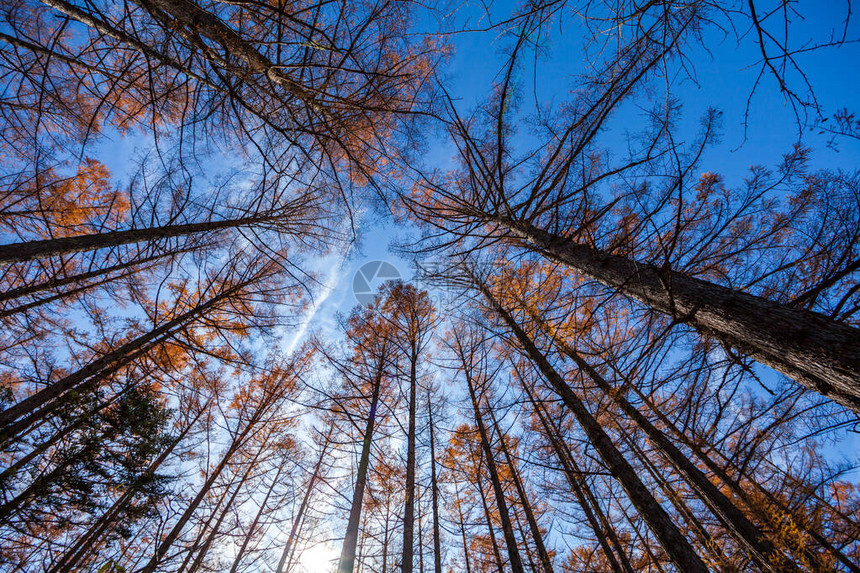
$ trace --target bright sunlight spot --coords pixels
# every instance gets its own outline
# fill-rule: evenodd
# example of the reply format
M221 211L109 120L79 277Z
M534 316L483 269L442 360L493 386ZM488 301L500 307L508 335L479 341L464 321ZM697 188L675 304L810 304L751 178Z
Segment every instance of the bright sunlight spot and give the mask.
M330 544L325 543L315 545L303 551L299 559L300 564L304 573L328 573L334 569L334 563L338 556L337 549Z

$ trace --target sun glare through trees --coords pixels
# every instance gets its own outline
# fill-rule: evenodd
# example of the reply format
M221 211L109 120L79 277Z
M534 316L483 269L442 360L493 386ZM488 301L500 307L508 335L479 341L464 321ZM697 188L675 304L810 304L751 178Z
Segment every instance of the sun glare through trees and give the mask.
M0 11L0 572L187 573L549 573L860 572L860 121L860 21L850 0L430 0L3 0Z

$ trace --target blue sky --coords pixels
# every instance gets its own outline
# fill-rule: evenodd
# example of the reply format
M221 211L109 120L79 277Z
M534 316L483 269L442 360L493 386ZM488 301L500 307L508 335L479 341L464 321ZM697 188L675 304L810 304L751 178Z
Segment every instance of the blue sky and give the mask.
M751 32L739 30L742 39L713 32L704 38L704 45L690 52L690 59L696 63L695 80L685 79L673 86L674 93L683 101L683 124L692 139L702 116L710 106L723 110L722 143L708 151L703 166L724 175L729 185L739 184L751 165L775 167L799 138L795 115L779 92L776 82L769 76L763 77L751 101L749 128L744 130L745 107L759 71L760 54ZM358 268L369 261L384 260L392 262L407 280L411 275L411 263L390 251L391 242L401 229L372 217L372 224L358 225L362 232L361 245L353 246L337 266L326 260L330 284L314 312L311 328L330 326L335 312L347 313L356 302L351 291L352 280ZM457 103L460 113L467 114L483 101L504 62L500 53L507 40L499 31L458 33L447 36L455 51L446 71L449 91ZM825 114L856 105L856 94L860 93L860 75L850 63L860 63L860 44L853 43L836 49L828 48L802 55L800 60ZM535 68L528 64L520 74L520 84L536 87L540 104L562 103L576 85L576 74L582 71L583 57L580 31L571 26L560 34L557 26L550 34L548 57L543 57ZM806 19L797 29L793 45L806 45L808 39L826 37L844 18L844 7L833 8L837 3L822 2L804 5ZM816 167L855 169L860 151L860 141L842 141L837 151L826 146L828 138L807 130L803 140L814 148L813 163ZM614 117L604 140L622 145L628 130L635 130L643 124L640 102L635 105L624 105ZM443 168L453 166L451 145L436 133L425 158L427 163ZM457 15L482 26L487 22L479 7L464 5ZM498 22L511 13L512 2L493 3L491 20ZM523 96L522 111L529 114L534 105L534 96L529 93ZM849 37L860 37L860 18L849 26Z

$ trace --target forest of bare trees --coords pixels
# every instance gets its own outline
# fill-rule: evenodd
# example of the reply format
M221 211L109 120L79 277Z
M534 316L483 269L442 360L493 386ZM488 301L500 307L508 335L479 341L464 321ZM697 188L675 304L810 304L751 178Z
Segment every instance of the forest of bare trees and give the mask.
M860 28L850 0L532 0L507 2L355 0L3 0L0 14L0 572L545 573L860 572L860 120L855 115ZM356 260L385 248L403 278L376 282L366 304L348 293Z

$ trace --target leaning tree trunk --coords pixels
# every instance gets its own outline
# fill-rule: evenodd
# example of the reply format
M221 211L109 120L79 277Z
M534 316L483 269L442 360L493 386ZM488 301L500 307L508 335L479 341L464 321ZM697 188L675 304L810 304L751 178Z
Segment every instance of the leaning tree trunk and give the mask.
M489 409L490 418L494 428L499 437L501 450L504 456L510 472L512 480L521 502L532 538L533 538L540 562L544 573L553 573L552 563L544 542L542 533L534 513L523 482L518 469L515 464L515 460L508 448L497 419L492 410Z
M48 415L60 405L60 399L73 390L79 391L97 384L107 376L128 364L182 327L231 297L253 281L249 280L235 285L184 313L172 319L95 360L79 370L68 375L0 412L0 444L38 420Z
M557 429L547 420L548 416L527 384L522 385L537 416L540 421L546 436L562 467L564 475L585 515L588 522L609 563L613 573L635 573L613 527L593 496L572 456L557 434Z
M195 425L211 403L211 398L182 429L179 433L148 467L145 472L132 483L112 505L109 509L98 518L83 535L78 538L73 546L66 550L56 563L45 573L60 573L64 571L72 571L77 569L82 559L93 552L99 539L103 538L108 530L127 507L137 493L143 482L153 476Z
M294 517L290 532L275 573L285 573L285 566L293 553L303 519L312 495L314 486L318 480L322 478L321 472L326 453L330 442L334 427L332 424L329 428L322 446L320 453L309 480L300 504Z
M502 219L498 221L515 235L549 258L571 267L607 286L679 321L690 325L703 334L717 338L743 353L856 412L860 412L860 330L832 320L820 314L783 305L757 296L688 276L682 273L603 252L527 224Z
M257 406L245 425L232 441L216 467L207 479L168 534L157 545L155 552L147 564L134 573L153 573L159 566L199 506L206 497L216 481L229 464L232 458L253 436L264 415L278 401L275 395L269 397Z
M661 506L638 476L636 471L624 457L598 422L571 388L552 366L546 357L508 312L499 304L485 285L472 275L474 286L483 293L490 305L511 330L530 359L538 368L572 413L610 472L620 483L641 516L653 532L668 556L679 570L687 572L707 573L706 567L669 515Z
M209 550L220 532L224 521L233 508L235 502L251 475L257 468L257 463L265 448L265 444L271 436L271 433L266 433L261 441L261 445L257 448L254 457L247 463L247 467L237 483L225 505L221 508L217 506L213 509L213 513L204 525L208 526L214 516L214 512L221 510L213 526L212 524L206 540L197 552L196 556L187 573L195 573L200 569ZM183 568L180 568L179 573L183 572L185 568L183 563Z
M0 263L11 263L22 262L40 258L77 253L141 242L152 242L173 237L207 233L225 229L250 225L271 220L273 217L250 217L173 225L89 234L0 245Z
M476 488L479 494L489 536L497 570L501 573L505 570L498 543L493 522L492 516L483 484L482 476L480 467L476 467Z
M680 451L664 433L657 428L632 404L605 379L572 347L558 337L553 336L553 340L562 352L574 361L579 369L632 421L642 430L659 452L663 454L733 538L763 570L777 573L776 563L784 563L780 567L779 571L796 570L784 561L783 557L774 547L766 537L744 514L684 453ZM530 312L534 320L546 330L546 326Z
M83 288L89 288L128 276L132 272L138 272L150 267L149 263L177 255L190 250L191 249L182 249L175 252L161 252L138 259L134 259L116 264L62 277L55 276L38 283L17 287L0 293L0 302L35 294L69 285L83 283L84 287L76 287L75 292L79 291ZM96 283L88 282L95 278L103 277L122 270L121 274L105 278ZM65 292L60 292L59 295L65 295Z
M690 531L695 535L701 548L710 555L711 560L709 564L712 568L725 572L737 570L732 564L723 551L721 546L710 534L702 522L681 494L681 488L669 482L667 478L645 451L635 437L624 431L623 427L618 425L619 432L623 441L638 458L650 477L657 485L678 513L687 524Z
M740 483L740 479L734 479L718 464L692 440L647 397L634 385L629 385L648 408L660 421L684 445L739 499L754 513L760 509ZM846 556L844 552L834 545L819 532L812 527L807 526L803 520L797 520L797 525L816 542L843 564L851 573L860 573L860 567ZM785 503L776 497L756 480L747 477L750 484L760 493L767 498L781 510L786 511ZM816 562L816 556L810 552L804 555L811 562ZM715 449L714 451L721 455L725 461L731 461Z
M282 462L279 466L274 477L271 482L261 503L243 538L243 541L234 559L229 573L237 573L238 569L252 539L255 532L258 528L266 510L271 495L280 481L280 477L283 472L286 463Z

